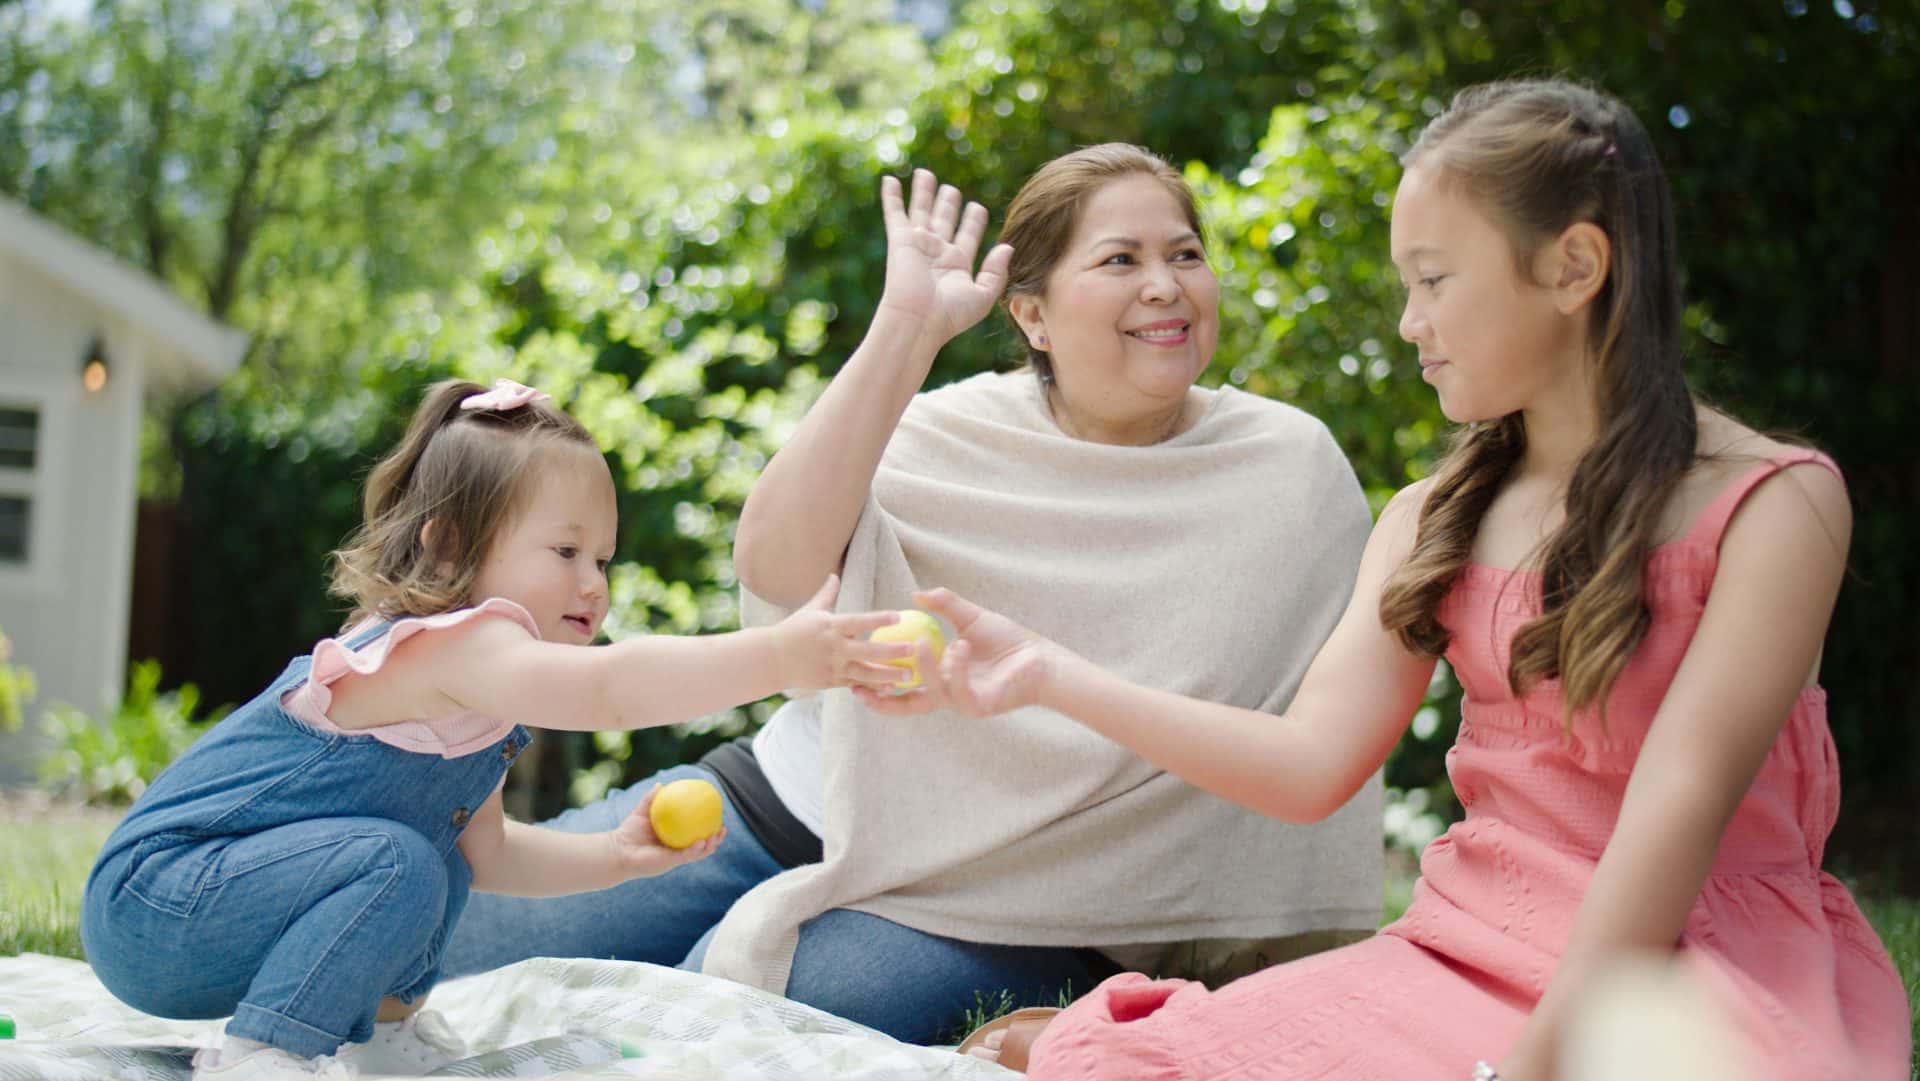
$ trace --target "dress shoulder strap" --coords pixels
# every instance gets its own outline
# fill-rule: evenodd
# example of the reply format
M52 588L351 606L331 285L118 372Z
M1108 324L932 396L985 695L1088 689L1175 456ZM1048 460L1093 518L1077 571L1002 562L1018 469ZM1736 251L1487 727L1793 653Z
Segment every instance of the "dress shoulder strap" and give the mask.
M1729 522L1745 499L1763 482L1781 470L1799 464L1816 463L1828 469L1844 482L1844 478L1835 462L1826 454L1810 448L1794 448L1776 457L1760 463L1738 477L1724 488L1698 517L1688 532L1688 539L1716 549Z

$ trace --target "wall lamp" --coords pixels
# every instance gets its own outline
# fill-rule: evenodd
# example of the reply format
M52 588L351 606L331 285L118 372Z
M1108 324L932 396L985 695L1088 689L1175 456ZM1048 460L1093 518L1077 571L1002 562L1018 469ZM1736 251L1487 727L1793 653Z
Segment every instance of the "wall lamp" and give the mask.
M109 377L109 365L103 342L97 336L89 344L83 356L81 364L81 381L83 389L89 394L99 392L106 387Z

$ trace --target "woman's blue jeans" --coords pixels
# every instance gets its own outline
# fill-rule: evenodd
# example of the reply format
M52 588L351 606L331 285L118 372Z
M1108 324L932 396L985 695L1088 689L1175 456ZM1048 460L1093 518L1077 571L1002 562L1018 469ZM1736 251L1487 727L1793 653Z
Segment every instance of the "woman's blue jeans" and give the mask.
M1015 1004L1055 1004L1061 992L1083 993L1110 972L1079 949L978 944L929 934L868 914L833 909L802 926L787 990L788 997L910 1042L933 1043L955 1040L969 1011L1008 992ZM782 870L727 799L722 810L727 837L713 856L662 875L592 893L533 899L473 893L441 959L444 977L460 976L537 956L583 957L643 961L698 971L712 930L739 896ZM590 805L563 813L544 825L571 832L605 831L623 819L653 785L689 777L714 780L710 772L691 765L672 768Z

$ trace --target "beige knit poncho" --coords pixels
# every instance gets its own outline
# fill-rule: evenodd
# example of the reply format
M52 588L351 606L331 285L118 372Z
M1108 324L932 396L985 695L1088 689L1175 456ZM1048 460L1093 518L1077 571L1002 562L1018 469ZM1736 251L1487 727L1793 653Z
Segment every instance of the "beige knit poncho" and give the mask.
M944 584L1138 683L1277 714L1345 606L1370 521L1355 475L1323 425L1300 410L1238 391L1194 388L1200 418L1174 438L1145 448L1078 441L1059 432L1032 373L986 374L914 398L889 442L846 556L839 609L911 608L913 590ZM835 907L856 909L934 934L994 944L1110 947L1207 939L1268 939L1325 929L1372 930L1381 906L1381 809L1378 777L1334 816L1314 826L1285 825L1201 792L1070 719L1035 707L984 720L943 712L910 719L874 715L841 690L821 701L826 810L823 862L786 871L745 894L718 927L704 971L782 993L802 922ZM760 625L785 614L746 594L746 623Z

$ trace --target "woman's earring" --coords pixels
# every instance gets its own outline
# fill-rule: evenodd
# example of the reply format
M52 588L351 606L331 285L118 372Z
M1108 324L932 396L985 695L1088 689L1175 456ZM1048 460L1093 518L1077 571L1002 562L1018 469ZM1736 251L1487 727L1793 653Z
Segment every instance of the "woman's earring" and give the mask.
M1048 346L1048 339L1043 335L1039 335L1034 346L1039 349L1046 349Z

